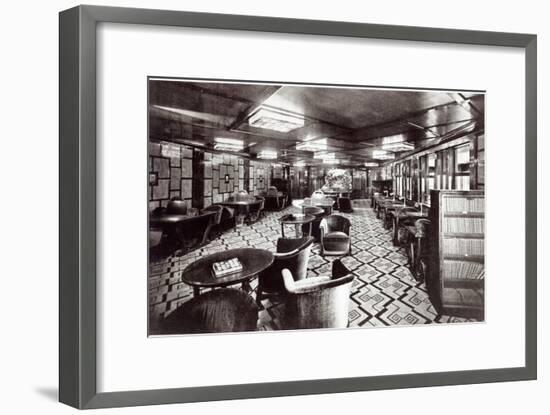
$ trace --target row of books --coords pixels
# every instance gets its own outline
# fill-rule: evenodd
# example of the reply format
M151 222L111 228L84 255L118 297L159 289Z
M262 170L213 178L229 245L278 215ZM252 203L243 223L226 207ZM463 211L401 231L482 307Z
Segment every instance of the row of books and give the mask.
M484 255L484 239L471 239L449 238L444 238L443 241L443 249L446 254L457 255L465 254L470 255Z
M464 261L448 260L444 260L444 278L447 279L476 279L474 280L484 279L484 264L478 262Z
M464 218L446 218L443 223L443 232L460 233L484 233L484 218L474 218L466 217Z
M443 202L445 211L452 212L464 212L462 211L480 213L484 212L484 198L475 198L453 197L444 197Z

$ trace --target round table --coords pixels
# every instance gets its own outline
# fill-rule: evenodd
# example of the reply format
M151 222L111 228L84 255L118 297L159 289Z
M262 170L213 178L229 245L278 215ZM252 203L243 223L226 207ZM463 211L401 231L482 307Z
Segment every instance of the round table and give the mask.
M281 233L283 238L285 238L284 229L285 225L294 225L295 229L296 237L298 238L303 236L311 236L312 227L312 223L315 219L315 216L307 214L289 214L281 217L279 220L281 224ZM307 235L302 231L302 225L307 224L309 225Z
M253 248L239 248L218 252L201 258L187 266L183 272L181 277L183 282L193 287L194 295L200 295L200 288L209 288L224 287L240 283L242 283L244 289L249 289L249 280L253 278L272 264L274 260L274 256L272 252L266 250ZM221 277L217 277L213 274L212 267L213 263L227 260L234 258L238 258L243 267L241 271L235 272Z

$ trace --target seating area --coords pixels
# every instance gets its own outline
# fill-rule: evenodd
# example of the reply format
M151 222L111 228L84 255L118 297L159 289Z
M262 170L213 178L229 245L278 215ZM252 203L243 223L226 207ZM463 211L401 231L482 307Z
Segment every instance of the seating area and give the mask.
M194 82L152 80L149 155L149 273L148 326L150 335L265 331L476 322L485 320L484 271L484 134L480 114L464 113L464 108L447 94L437 92L396 92L365 90L339 91L330 103L324 98L334 90L319 91L312 87L284 87ZM417 126L436 116L441 110L449 121L449 136L443 140L419 137L418 128L402 133L403 125ZM348 98L370 105L390 96L401 103L390 110L381 105L371 111L386 119L380 128L361 110L346 116ZM201 114L203 120L217 119L204 131L182 113ZM284 107L294 102L307 102L306 110L317 116L296 115L294 107ZM483 110L484 96L464 93L464 99L474 102L479 113ZM193 130L199 138L167 137L177 124L177 135ZM175 113L165 113L170 105L187 105ZM433 114L437 114L417 120L418 114ZM470 127L454 130L459 122ZM415 109L414 117L405 111Z

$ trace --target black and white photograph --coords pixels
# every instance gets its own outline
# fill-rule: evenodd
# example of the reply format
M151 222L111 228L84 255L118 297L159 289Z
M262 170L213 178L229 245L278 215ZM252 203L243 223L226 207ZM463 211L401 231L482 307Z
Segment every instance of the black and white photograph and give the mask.
M363 86L319 85L149 77L148 86L149 335L349 328L483 322L485 314L484 177L484 91L432 90Z

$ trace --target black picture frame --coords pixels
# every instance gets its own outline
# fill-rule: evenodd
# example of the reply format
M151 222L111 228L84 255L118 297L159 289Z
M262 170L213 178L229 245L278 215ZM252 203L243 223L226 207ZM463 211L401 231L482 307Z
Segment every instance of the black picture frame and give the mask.
M536 35L338 22L294 19L91 6L79 6L59 13L60 31L59 43L60 53L60 181L60 229L59 398L61 402L80 409L268 397L344 392L536 379L537 353L537 307L536 286L537 264L537 159L536 155L537 113ZM520 367L444 372L264 383L98 393L96 386L96 242L96 26L101 22L153 25L332 36L513 47L525 49L525 121L526 147L525 286L525 366Z

